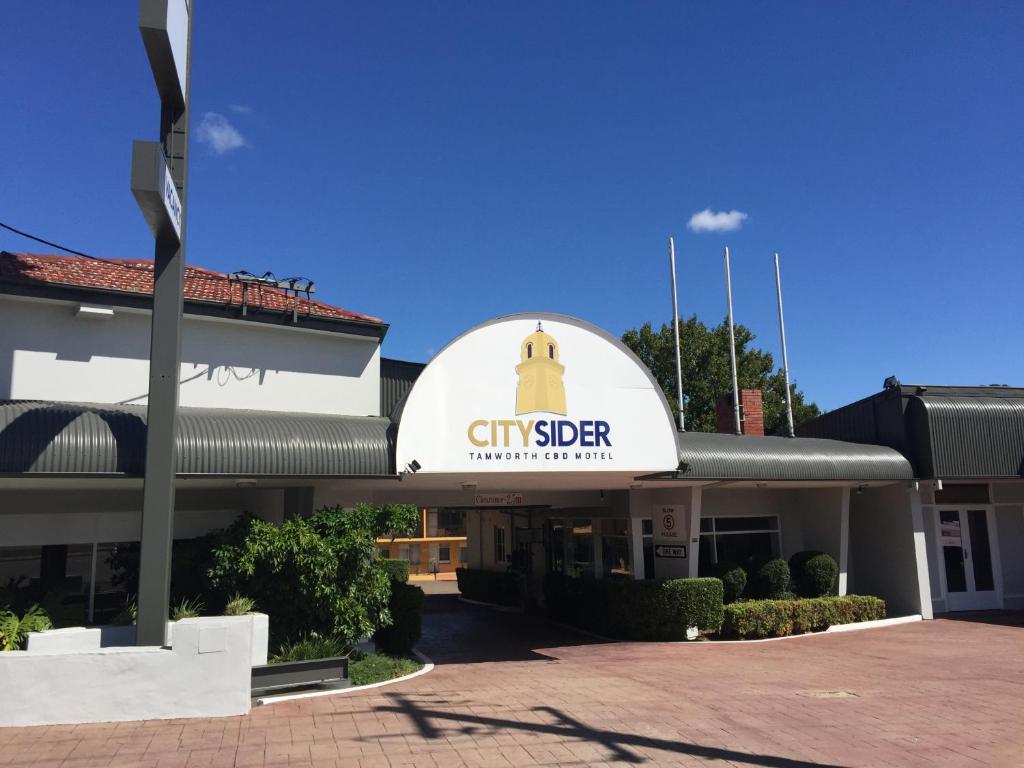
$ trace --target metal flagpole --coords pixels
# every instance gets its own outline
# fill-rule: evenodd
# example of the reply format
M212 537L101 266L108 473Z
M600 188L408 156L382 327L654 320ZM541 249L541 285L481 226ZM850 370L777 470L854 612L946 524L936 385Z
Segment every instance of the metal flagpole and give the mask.
M785 397L788 433L789 437L795 437L792 408L788 358L784 320L779 261L779 255L775 252L774 259L775 278L777 291L777 301L783 363L783 369L785 388Z
M678 415L678 425L680 431L685 431L684 402L681 363L681 358L677 290L674 238L669 237L669 255L671 278L673 313L673 324L675 347Z
M724 254L727 299L729 342L733 397L733 403L735 434L742 435L738 384L737 365L736 361L731 283L730 260L729 249L725 246Z

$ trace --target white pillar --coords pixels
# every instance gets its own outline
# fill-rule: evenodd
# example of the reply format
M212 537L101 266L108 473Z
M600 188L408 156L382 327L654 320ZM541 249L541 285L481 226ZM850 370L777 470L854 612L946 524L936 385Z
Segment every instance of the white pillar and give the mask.
M850 505L850 488L846 487L841 489L840 532L838 585L838 595L846 595L848 586L848 573L849 533L850 527L849 523Z
M918 490L910 489L908 493L910 497L910 509L912 525L920 607L920 613L923 619L933 619L933 614L927 556L927 548L925 536L920 494Z
M702 489L699 485L691 488L691 500L688 554L689 577L694 578L698 576L699 570L699 547Z

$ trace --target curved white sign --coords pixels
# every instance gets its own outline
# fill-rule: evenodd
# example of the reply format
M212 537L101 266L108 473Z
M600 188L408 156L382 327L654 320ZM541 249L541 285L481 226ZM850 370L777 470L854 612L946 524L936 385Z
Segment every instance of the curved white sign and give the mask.
M415 461L422 473L452 473L620 471L643 473L675 470L678 462L674 423L665 397L648 370L618 339L591 325L569 317L541 313L513 315L490 321L460 336L441 351L422 372L409 395L402 412L397 441L397 467L401 471Z

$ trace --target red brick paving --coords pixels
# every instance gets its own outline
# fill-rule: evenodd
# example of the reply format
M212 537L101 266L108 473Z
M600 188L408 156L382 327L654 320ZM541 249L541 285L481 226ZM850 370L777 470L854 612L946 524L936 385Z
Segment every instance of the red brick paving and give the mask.
M428 675L390 687L361 693L272 704L241 718L0 729L0 766L244 766L267 765L424 767L570 765L633 766L1024 766L1024 627L944 620L873 630L750 644L602 644L532 619L445 603L428 616L424 647L442 662Z

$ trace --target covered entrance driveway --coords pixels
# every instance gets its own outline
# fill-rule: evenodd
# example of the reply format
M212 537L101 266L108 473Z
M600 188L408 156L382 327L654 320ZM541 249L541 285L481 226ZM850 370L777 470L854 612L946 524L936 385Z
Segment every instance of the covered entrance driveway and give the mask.
M485 609L448 604L428 615L424 645L440 662L430 674L394 686L360 693L270 705L239 718L0 730L0 746L8 766L246 766L250 765L355 766L527 766L531 765L742 766L1017 766L1024 757L1024 711L1019 707L1024 661L1019 652L1023 628L978 622L939 620L881 629L744 644L668 644L598 643ZM479 648L467 643L501 634L501 645ZM444 629L458 621L459 633Z

